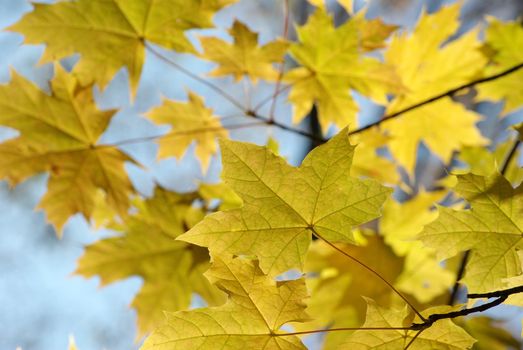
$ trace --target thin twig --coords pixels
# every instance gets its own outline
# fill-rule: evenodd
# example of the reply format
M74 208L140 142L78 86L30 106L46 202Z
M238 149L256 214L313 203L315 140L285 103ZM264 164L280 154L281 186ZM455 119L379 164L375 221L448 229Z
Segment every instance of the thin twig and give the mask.
M200 83L208 87L216 92L226 99L242 111L245 111L246 109L242 104L229 94L222 89L216 85L204 79L192 72L188 70L184 67L161 53L157 50L150 44L146 43L146 48L153 54L158 58L175 68L182 73Z
M283 56L280 66L276 83L275 90L273 96L268 119L269 121L273 121L276 108L276 104L277 98L281 83L284 71L285 65L285 59ZM283 36L284 40L287 40L289 31L290 10L289 7L289 0L283 0L284 21Z
M419 108L426 105L434 102L446 97L451 97L456 93L464 89L468 88L484 83L489 82L508 75L519 70L523 67L523 62L521 63L501 72L491 76L475 80L452 89L430 98L388 115L383 116L380 120L355 130L349 133L349 135L357 134L372 128L381 124L386 121L396 118L406 113Z
M104 144L96 147L110 147L146 142L154 141L154 140L162 138L167 138L181 136L195 134L205 132L221 131L224 128L228 130L234 130L258 126L264 126L268 123L260 122L253 122L251 123L246 123L226 126L220 127L194 129L190 130L174 131L162 134L148 136L130 139L126 139L109 144Z
M505 296L509 296L514 294L523 293L523 285L515 287L514 287L507 289L498 291L483 293L472 293L467 295L468 299L488 298L492 298L496 297L497 298Z

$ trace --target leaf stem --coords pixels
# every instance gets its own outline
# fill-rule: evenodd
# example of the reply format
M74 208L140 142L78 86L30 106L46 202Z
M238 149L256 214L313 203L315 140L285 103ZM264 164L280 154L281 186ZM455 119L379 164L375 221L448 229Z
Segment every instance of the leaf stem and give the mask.
M427 320L408 299L400 292L388 281L372 268L358 259L352 256L341 249L331 242L324 238L320 235L312 228L311 229L314 235L323 241L343 255L357 263L366 269L377 277L389 287L412 309L421 320L426 321Z
M303 335L319 333L333 332L346 331L361 331L359 330L367 331L384 330L382 331L389 330L411 330L411 327L345 327L341 328L330 328L315 330L311 330L295 332L283 333L277 333L273 336L288 336Z

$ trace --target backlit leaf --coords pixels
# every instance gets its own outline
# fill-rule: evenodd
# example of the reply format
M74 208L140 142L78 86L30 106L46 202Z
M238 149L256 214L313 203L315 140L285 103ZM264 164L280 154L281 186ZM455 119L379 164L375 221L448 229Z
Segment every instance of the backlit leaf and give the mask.
M441 259L453 256L460 252L471 249L472 254L466 268L466 273L463 281L467 286L470 292L484 292L506 288L504 279L521 274L521 266L517 251L523 247L523 185L514 189L503 176L496 173L488 177L470 174L458 176L458 184L455 189L457 193L469 202L472 208L468 210L456 210L440 207L438 219L427 226L419 237L425 244L436 249Z
M485 69L485 75L490 76L512 67L523 62L523 52L519 49L523 44L523 28L520 23L516 21L505 23L492 18L486 31L486 44L490 50L494 51L493 64ZM477 100L505 100L504 113L509 113L519 108L523 103L523 71L520 70L505 77L489 82L482 84L477 87L478 93Z
M244 24L236 19L229 32L235 42L231 44L215 37L205 37L200 39L204 52L203 51L202 58L218 63L219 66L210 73L211 76L220 76L233 75L235 80L239 80L246 75L255 83L257 79L274 80L278 77L278 72L273 68L273 63L279 63L283 62L284 55L289 44L282 40L277 40L266 44L262 46L258 46L258 34L252 31Z
M212 109L206 107L202 98L193 92L189 92L189 100L186 102L181 102L166 100L161 106L154 108L147 114L148 118L158 124L168 124L172 126L171 132L157 140L160 146L158 157L161 159L173 156L180 158L186 153L187 149L191 144L196 143L195 150L196 155L201 163L204 170L208 168L211 157L217 152L217 138L222 137L226 138L228 134L227 130L223 128L220 121L213 113Z
M395 35L386 54L386 62L394 66L408 90L395 98L387 109L387 113L393 113L468 82L478 75L487 61L480 51L480 43L477 38L477 31L472 31L455 40L448 42L449 38L458 29L459 23L458 19L460 7L460 3L446 7L433 15L423 14L412 34L403 33ZM421 141L445 163L450 161L453 152L464 146L486 145L487 140L482 137L475 125L481 118L477 113L468 110L462 105L453 101L449 96L406 113L400 117L384 123L383 127L392 137L389 147L396 160L405 167L408 172L413 173L418 147Z
M335 29L331 17L323 10L317 9L305 25L297 29L299 42L290 46L290 54L302 66L289 71L284 79L292 85L289 95L289 100L293 105L293 123L299 123L310 111L314 104L317 106L322 129L325 133L331 124L343 128L349 124L353 126L357 124L356 115L358 108L350 93L352 89L381 103L386 104L386 94L402 90L403 86L391 66L385 65L375 58L362 56L366 42L364 20L362 16L356 16ZM375 36L370 36L372 45L376 45Z
M228 294L229 298L226 304L218 307L204 308L167 314L167 323L155 331L144 343L142 350L161 350L194 349L202 350L227 349L244 350L248 349L289 350L306 349L297 336L276 336L286 333L279 328L290 321L302 321L307 319L304 300L308 296L303 279L275 283L270 277L264 275L257 262L223 256L213 257L211 269L205 274L211 282Z
M173 239L183 233L188 225L187 218L191 211L198 211L191 206L196 194L179 194L157 187L153 198L135 203L139 211L127 219L124 224L112 224L113 229L122 232L119 236L104 239L86 247L85 254L79 259L76 273L86 277L99 276L103 285L134 276L142 277L144 283L140 291L131 304L138 312L138 327L141 334L148 333L164 322L164 311L175 311L185 309L189 307L193 293L198 293L204 300L214 305L224 302L223 294L210 284L203 276L203 272L207 269L209 257L205 250Z
M95 81L104 87L121 67L126 67L129 73L132 90L136 91L145 57L145 42L148 41L170 49L185 52L194 52L192 45L184 35L184 31L195 28L211 27L213 14L223 7L235 2L235 0L75 0L59 2L54 4L33 4L34 10L26 15L17 23L8 29L25 35L25 42L31 44L46 44L46 50L41 62L51 62L79 52L81 58L74 70L82 84L89 84Z
M448 319L435 322L431 327L421 332L412 343L408 349L411 350L457 350L470 349L475 341L474 339L461 328ZM405 349L408 344L412 341L419 331L405 330L384 330L363 330L357 331L343 344L338 348L341 350L392 350ZM366 321L363 327L381 327L385 328L409 326L412 319L407 308L400 310L396 310L386 309L378 306L374 301L367 299L367 314ZM425 316L431 314L430 309L421 314ZM413 322L420 322L417 318Z
M92 215L99 189L103 190L107 203L119 214L125 217L129 203L128 196L134 191L124 169L124 162L133 160L115 147L96 144L116 111L99 111L94 103L91 86L82 87L75 78L57 65L55 76L51 82L52 94L49 95L37 88L34 84L13 72L12 81L7 85L0 86L0 124L20 131L20 136L0 144L0 177L15 185L29 177L42 172L49 172L48 190L38 206L47 212L47 218L55 227L59 235L63 226L70 216L80 212L87 220Z
M334 242L354 243L352 231L353 227L378 217L381 205L389 193L389 189L372 180L358 180L349 176L354 148L348 141L347 130L343 130L326 144L316 148L308 155L299 168L294 168L266 148L246 143L227 141L222 141L223 178L244 201L243 208L211 214L179 239L195 244L209 247L212 254L221 253L256 255L260 260L260 266L264 272L274 275L292 268L302 268L312 234Z

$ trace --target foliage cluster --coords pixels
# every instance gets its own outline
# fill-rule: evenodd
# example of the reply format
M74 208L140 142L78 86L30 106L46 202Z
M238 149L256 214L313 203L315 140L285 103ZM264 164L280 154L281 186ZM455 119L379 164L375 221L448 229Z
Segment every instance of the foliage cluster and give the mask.
M0 176L14 186L39 172L49 173L48 188L39 205L59 236L70 217L79 213L95 226L113 230L119 234L87 246L75 273L86 277L99 276L103 285L139 275L144 283L131 305L137 310L139 335L147 337L141 349L304 349L303 337L321 332L324 349L503 349L520 347L520 343L492 319L478 314L503 303L522 307L523 173L517 162L522 129L506 117L523 106L523 28L520 23L489 19L480 26L458 36L460 4L446 6L433 14L423 13L413 31L366 17L365 9L355 12L351 0L338 0L348 18L337 27L322 0L309 1L315 8L302 26L293 22L288 0L279 0L284 9L282 37L260 44L258 34L237 19L228 30L231 41L203 35L196 44L188 39L185 32L213 27L213 16L236 0L74 0L38 5L8 30L23 34L26 44L46 44L42 62L55 64L49 94L13 71L10 83L0 86L0 125L18 130L19 135L0 144ZM246 121L228 125L206 105L203 97L190 91L186 101L167 100L143 115L152 122L172 127L166 134L108 144L98 142L118 110L99 110L93 97L93 87L104 89L120 69L127 70L131 96L136 96L146 52L168 62L171 67L214 90L238 109ZM190 148L205 171L220 148L224 183L202 185L192 193L178 193L158 186L150 199L140 195L133 186L123 164L136 161L122 150L121 145L153 141L158 144L158 158L183 157ZM228 129L260 127L282 129L305 137L317 145L296 168L279 155L275 139L262 146L228 139ZM254 107L246 106L212 81L224 76L251 87L261 80L274 85L274 92ZM476 124L484 118L474 108L474 102L501 101L505 104L498 123L508 129L508 139L500 144L482 134ZM417 188L416 163L421 146L441 160L441 174L428 189ZM199 77L169 57L170 50L216 63L208 78ZM362 125L354 92L384 107L382 116L370 124ZM283 95L293 108L293 126L280 121L275 103ZM322 132L313 134L297 125L307 117L317 118ZM188 310L195 293L205 300L207 307ZM59 61L77 53L78 60L70 72ZM261 111L266 104L271 106L265 116ZM296 40L288 33L295 27ZM327 139L333 128L338 134Z

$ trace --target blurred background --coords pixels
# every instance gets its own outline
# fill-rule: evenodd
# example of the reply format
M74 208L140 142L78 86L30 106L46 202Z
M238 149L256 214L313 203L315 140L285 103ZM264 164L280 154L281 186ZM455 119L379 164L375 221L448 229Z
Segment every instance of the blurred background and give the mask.
M44 214L34 209L45 191L47 175L38 175L12 189L0 181L0 349L51 350L66 349L69 334L74 334L80 350L102 349L123 350L136 349L139 345L135 338L135 312L128 306L142 283L138 277L100 289L97 277L89 280L73 275L77 258L83 253L83 246L111 233L91 230L82 217L74 217L66 226L63 239L57 239L51 226L46 224ZM205 97L207 105L213 108L216 114L224 117L224 124L246 121L230 104L210 89L189 79L152 55L148 54L136 100L130 102L126 72L121 71L103 93L96 92L99 107L120 109L101 141L110 142L157 134L165 129L155 126L142 117L142 113L161 103L162 96L185 101L187 88ZM208 171L203 175L191 151L180 161L173 159L156 161L157 146L151 142L126 146L122 148L144 165L144 169L133 166L126 167L139 193L150 196L155 183L177 191L194 190L199 182L218 182L221 161L215 156ZM215 18L216 30L199 31L198 35L214 35L225 37L224 30L237 18L247 23L251 29L261 32L261 43L282 35L283 27L282 0L243 0L219 13ZM9 82L11 68L48 91L48 80L52 75L52 65L37 65L43 50L43 46L21 46L23 36L3 30L0 34L0 83ZM370 0L368 17L380 17L387 22L412 27L423 8L433 13L443 4L454 1L422 0ZM307 139L279 130L261 127L231 131L232 138L264 144L268 137L273 137L280 143L280 153L296 166L312 146ZM523 1L519 0L464 1L461 31L468 30L492 15L507 20L523 15ZM273 88L260 82L247 97L241 84L232 84L232 79L213 79L222 87L245 102L253 105L272 93ZM16 22L32 8L28 0L0 0L0 29ZM501 109L499 104L481 103L473 107L488 117L480 126L484 134L502 141L506 136L494 118ZM202 76L214 66L189 56L164 52L191 71ZM429 183L442 165L436 160L425 156L418 167L418 177ZM291 5L293 23L303 23L312 9L305 0L292 0ZM357 95L362 109L360 119L364 125L378 117L383 110ZM290 107L282 97L277 104L277 120L290 124ZM337 21L344 21L347 15L333 1L330 7ZM300 127L318 133L318 127L314 118L307 118ZM508 307L496 312L505 317L519 317L515 310ZM0 139L4 140L17 134L10 130L0 127ZM510 330L517 333L522 324L516 321ZM74 57L63 62L70 67L74 62ZM362 6L364 1L356 1L356 6ZM196 35L190 32L189 36L194 40ZM520 113L510 118L522 118Z

